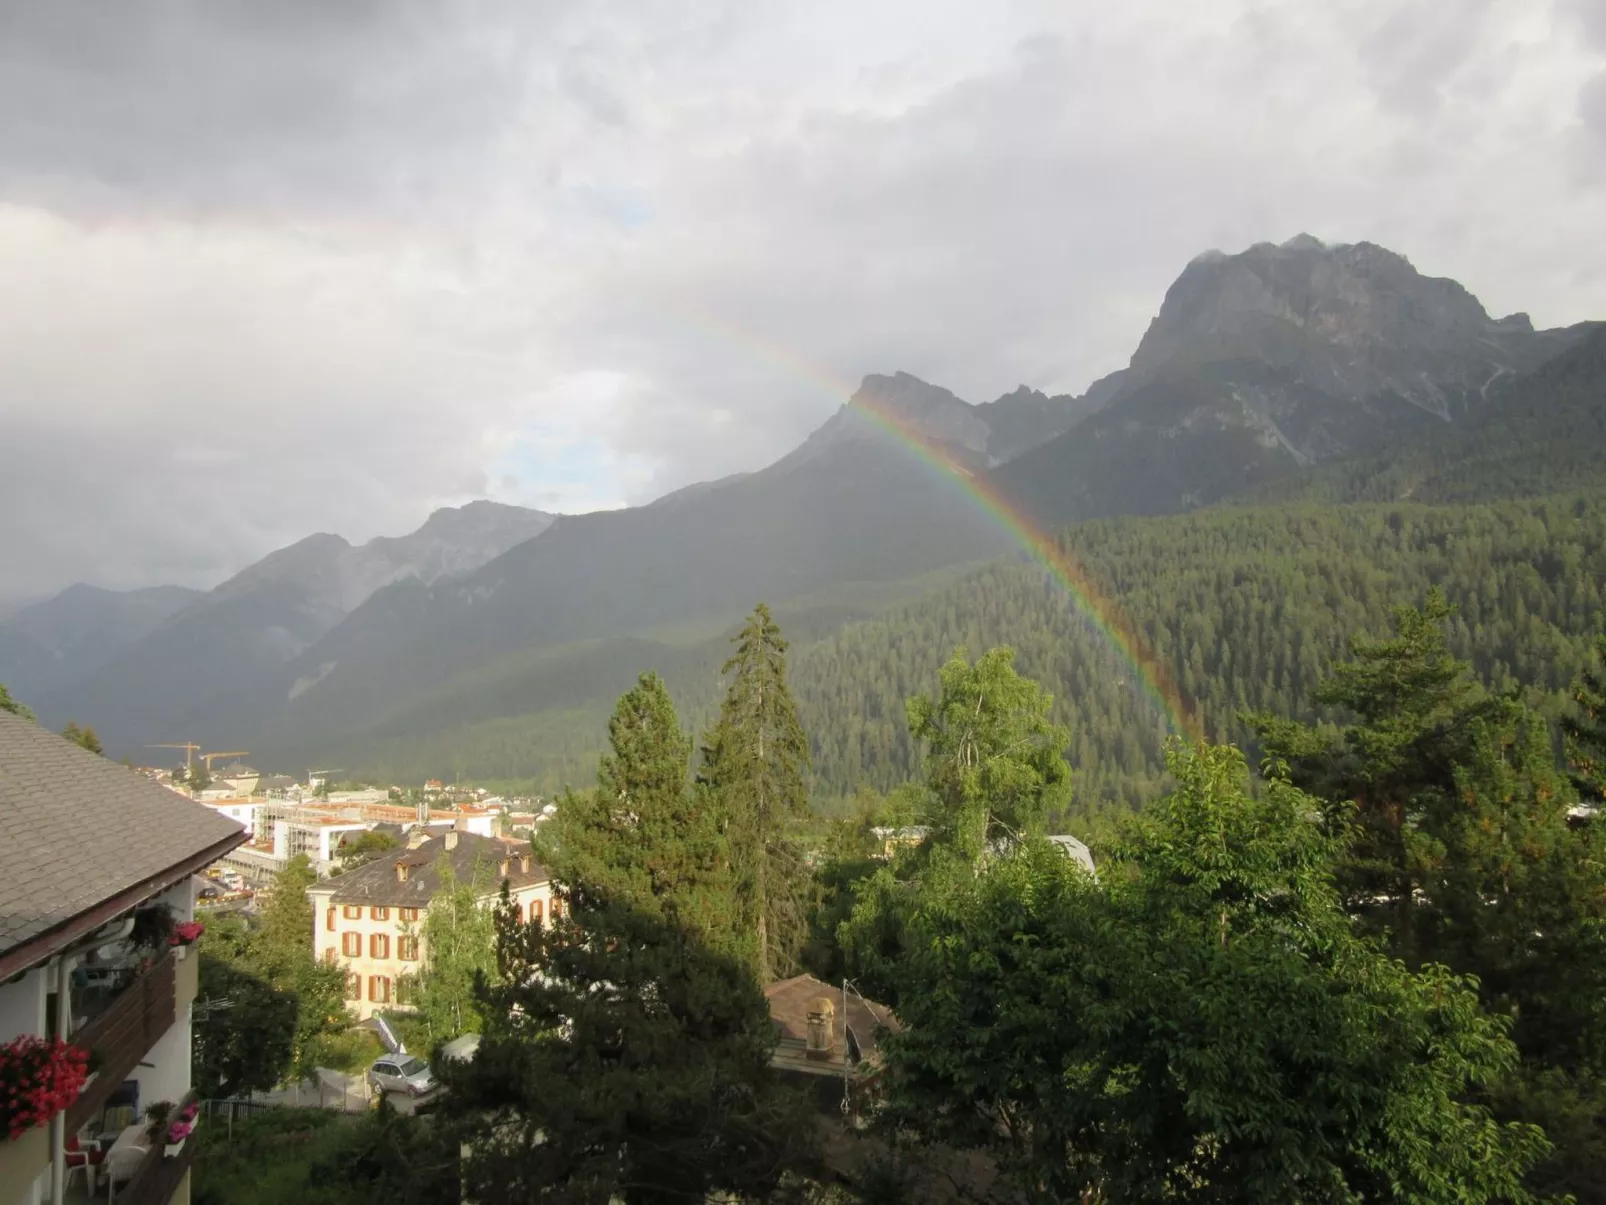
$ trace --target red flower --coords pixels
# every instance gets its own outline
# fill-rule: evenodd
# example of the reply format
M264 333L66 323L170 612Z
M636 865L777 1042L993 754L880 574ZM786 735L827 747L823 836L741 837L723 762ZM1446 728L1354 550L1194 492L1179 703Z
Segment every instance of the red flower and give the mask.
M76 1101L87 1075L88 1053L59 1040L24 1035L0 1047L0 1121L12 1139L45 1122Z

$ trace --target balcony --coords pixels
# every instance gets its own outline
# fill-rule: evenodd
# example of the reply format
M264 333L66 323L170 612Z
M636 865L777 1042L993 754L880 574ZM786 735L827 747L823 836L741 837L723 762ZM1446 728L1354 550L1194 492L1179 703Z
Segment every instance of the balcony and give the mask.
M100 1063L96 1077L67 1112L67 1132L76 1133L99 1113L109 1097L136 1071L156 1043L168 1033L195 996L196 984L196 960L180 961L180 949L171 948L131 982L70 1038L74 1045L99 1053Z

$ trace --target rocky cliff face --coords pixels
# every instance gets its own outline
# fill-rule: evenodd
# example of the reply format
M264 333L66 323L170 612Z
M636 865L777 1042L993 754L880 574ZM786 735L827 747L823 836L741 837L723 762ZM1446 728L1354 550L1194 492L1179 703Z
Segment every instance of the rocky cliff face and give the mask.
M1306 234L1279 245L1260 243L1234 256L1208 251L1189 264L1171 287L1107 405L1095 415L996 470L998 485L1050 525L1109 514L1162 513L1202 505L1234 492L1261 486L1300 467L1451 424L1500 396L1513 380L1577 341L1580 331L1535 331L1525 314L1492 320L1474 295L1455 281L1421 275L1404 256L1370 243L1329 246Z
M1153 382L1214 369L1219 378L1260 390L1261 409L1275 412L1281 407L1262 389L1269 379L1279 379L1287 390L1311 390L1332 401L1357 405L1397 398L1441 419L1452 419L1486 396L1499 381L1536 364L1546 352L1525 314L1492 320L1477 299L1456 281L1421 275L1404 256L1370 243L1328 246L1307 234L1278 245L1260 243L1235 256L1210 251L1191 262L1168 292L1158 314L1134 354L1122 391L1129 393ZM1308 452L1317 458L1333 449L1313 446Z

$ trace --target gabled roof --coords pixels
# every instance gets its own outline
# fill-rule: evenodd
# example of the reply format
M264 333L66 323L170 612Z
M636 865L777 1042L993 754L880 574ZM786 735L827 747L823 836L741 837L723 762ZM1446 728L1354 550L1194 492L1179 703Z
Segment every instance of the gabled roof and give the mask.
M0 711L0 979L47 958L82 933L90 931L242 843L247 835L238 823L143 776L82 748L20 717Z
M331 903L426 908L440 885L442 861L449 861L454 875L461 882L472 881L478 862L492 881L491 891L499 890L502 879L497 870L502 859L511 859L509 883L515 890L549 881L548 871L532 859L529 872L521 871L520 856L530 854L530 843L486 837L462 831L451 831L428 839L415 848L403 848L381 856L356 869L337 876L311 890L332 892ZM397 864L407 866L406 879L398 878ZM447 849L448 840L454 838L454 848Z
M856 1062L849 1041L849 1030L859 1059L872 1060L878 1057L878 1034L881 1028L896 1032L903 1028L888 1007L867 1001L851 988L846 992L845 1009L843 988L826 984L809 974L803 974L771 983L763 989L779 1039L773 1062L777 1066L800 1071L837 1073ZM833 1005L833 1058L817 1062L807 1060L804 1052L808 1036L807 1014L817 998L828 997Z

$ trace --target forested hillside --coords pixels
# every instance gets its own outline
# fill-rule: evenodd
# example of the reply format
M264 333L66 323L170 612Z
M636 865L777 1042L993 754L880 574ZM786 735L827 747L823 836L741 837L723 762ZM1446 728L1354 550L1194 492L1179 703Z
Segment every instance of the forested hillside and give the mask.
M1070 530L1064 546L1169 666L1214 738L1247 739L1234 714L1245 706L1308 718L1310 689L1355 635L1384 632L1390 606L1419 601L1437 583L1460 608L1450 643L1496 689L1519 685L1555 693L1587 662L1589 637L1606 625L1606 496L1590 495L1487 505L1230 508L1162 518L1099 521ZM938 668L957 646L1013 645L1022 671L1054 692L1056 718L1069 726L1079 808L1152 799L1160 775L1164 723L1130 667L1043 569L1023 559L989 566L876 619L824 633L778 615L795 644L790 670L805 727L814 741L815 798L825 806L865 785L887 790L919 773L904 717L904 699L933 689ZM458 691L337 749L344 765L404 781L435 774L530 780L545 790L585 780L605 739L608 699L559 708L543 696L565 693L561 659L510 667L495 685L482 683L481 709L448 726L434 705L450 712L464 697ZM701 730L717 706L724 638L683 648L638 642L618 658L618 675L653 668L664 674L685 722Z
M1279 480L1245 499L1257 503L1294 499L1329 502L1408 500L1431 502L1459 502L1542 495L1606 487L1606 326L1592 324L1592 332L1580 342L1511 384L1498 398L1457 425L1360 457L1329 462L1294 477Z

